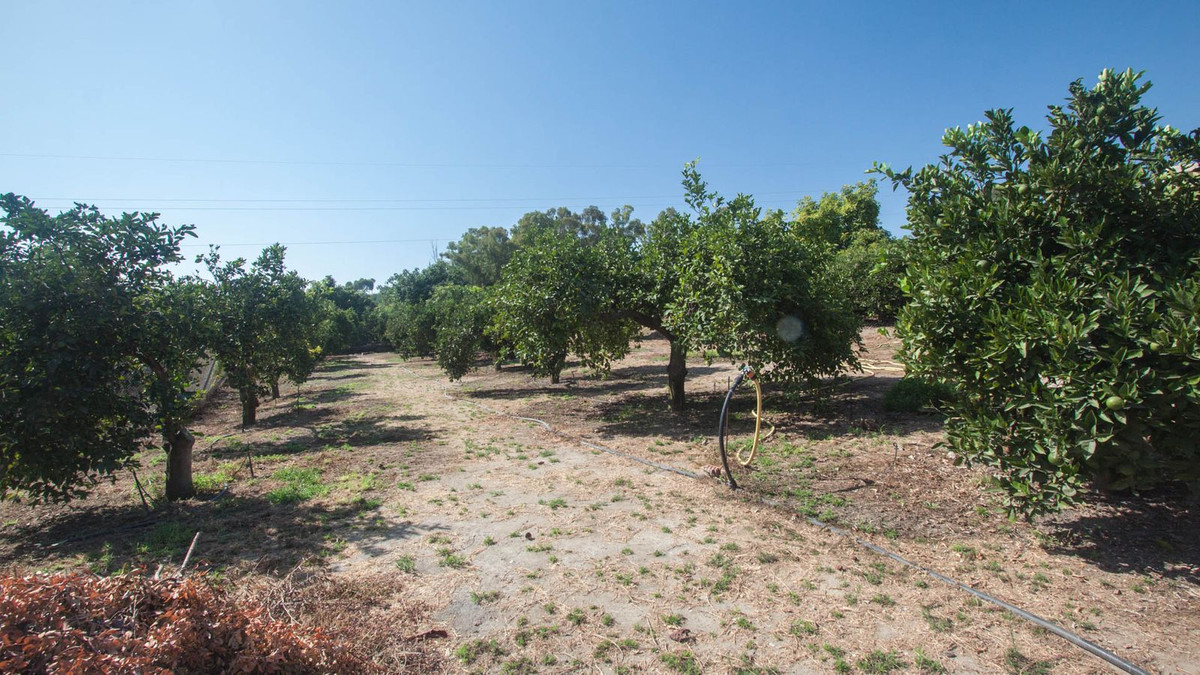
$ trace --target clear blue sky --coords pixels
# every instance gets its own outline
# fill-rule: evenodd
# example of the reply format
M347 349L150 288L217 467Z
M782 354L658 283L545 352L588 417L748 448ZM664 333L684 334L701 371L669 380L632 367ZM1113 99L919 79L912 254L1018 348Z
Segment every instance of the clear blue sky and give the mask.
M1200 2L840 2L505 2L5 3L0 31L0 189L30 196L54 212L78 199L112 212L153 209L171 223L195 223L201 244L221 243L225 255L254 257L266 242L288 242L288 263L306 277L377 278L431 262L432 252L474 225L509 226L526 210L595 204L607 211L629 202L646 221L668 205L682 206L679 169L696 157L710 186L725 194L751 192L762 206L790 209L798 199L861 180L873 160L904 167L936 160L944 128L976 122L989 107L1014 107L1019 122L1038 125L1076 77L1091 83L1103 67L1144 69L1155 86L1148 98L1169 124L1187 130L1200 126ZM901 232L905 196L881 190L884 227Z

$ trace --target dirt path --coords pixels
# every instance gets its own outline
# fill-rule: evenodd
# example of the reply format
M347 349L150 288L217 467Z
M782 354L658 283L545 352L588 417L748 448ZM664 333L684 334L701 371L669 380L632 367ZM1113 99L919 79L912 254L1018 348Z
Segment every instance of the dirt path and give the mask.
M450 385L431 362L381 354L332 359L295 395L264 404L258 426L239 430L235 396L225 393L197 424L196 484L217 501L159 505L149 519L128 477L98 488L91 498L63 508L4 504L0 562L25 568L115 571L126 565L178 564L194 532L204 532L194 565L243 588L273 583L294 569L326 569L353 591L313 605L312 622L322 610L369 625L379 650L401 664L410 641L388 642L388 636L439 635L422 644L442 654L448 672L956 672L1114 672L1103 662L1005 612L808 523L804 515L818 515L908 558L1039 614L1154 672L1200 673L1200 600L1195 517L1188 509L1141 519L1090 507L1040 529L997 516L984 472L957 467L936 444L941 432L934 416L881 412L878 397L895 378L885 372L888 341L873 334L867 338L881 372L849 383L815 414L816 401L790 407L778 392L769 392L776 435L740 479L748 488L737 496L713 479L693 479L588 448L579 439L692 472L716 460L710 429L732 368L693 362L689 376L691 407L683 416L665 412L665 344L650 340L603 379L573 369L554 387L514 369L478 371ZM152 492L161 488L161 453L149 452L139 473ZM546 419L566 438L513 415Z
M698 481L591 450L530 423L490 413L463 396L463 388L443 385L426 365L415 364L382 370L373 389L388 407L419 417L438 449L408 467L414 490L395 500L398 514L390 518L404 535L373 534L355 543L334 569L352 575L413 564L419 582L412 590L459 639L459 664L465 667L560 670L722 672L747 671L827 672L847 667L878 673L904 662L908 671L992 672L1053 666L1054 672L1104 672L1106 665L1021 621L778 510L734 499L715 481ZM1108 644L1124 654L1137 645ZM551 402L541 417L554 417Z

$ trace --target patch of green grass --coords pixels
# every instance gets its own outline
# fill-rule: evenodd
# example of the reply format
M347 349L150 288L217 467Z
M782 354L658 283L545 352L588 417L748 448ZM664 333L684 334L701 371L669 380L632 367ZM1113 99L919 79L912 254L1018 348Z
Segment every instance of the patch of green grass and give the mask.
M477 605L481 605L498 600L500 596L500 592L496 590L490 590L488 591L477 592L472 591L470 595L472 602Z
M701 671L694 655L688 650L678 652L665 652L660 655L660 660L670 669L675 672L685 675L700 675Z
M416 489L414 484L410 482L402 481L397 483L397 488L401 490L410 491L415 491Z
M548 501L544 500L539 500L539 505L548 506L551 510L555 510L566 507L567 505L564 499L559 496Z
M871 600L871 602L886 607L890 607L895 605L896 601L886 594L876 594Z
M195 532L176 522L168 521L158 525L147 535L146 539L135 547L137 553L156 557L183 556Z
M439 562L439 566L448 567L458 569L468 566L468 563L465 558L456 554L449 548L442 548L437 551L440 557Z
M902 660L897 652L890 650L886 652L879 650L875 650L857 662L858 668L866 673L885 674L906 668L908 664Z
M485 641L480 639L477 639L461 645L453 652L463 665L471 665L480 658L489 655L499 658L505 655L505 651L500 646L498 642L494 639Z
M415 573L415 560L413 556L409 555L403 555L395 561L395 565L399 571L409 573Z
M814 635L819 632L818 626L811 621L805 620L796 620L791 623L789 630L790 634L796 637L802 637Z
M680 614L668 614L660 616L664 624L677 627L682 626L685 621L685 617Z
M302 502L312 498L328 494L330 488L321 481L321 469L310 468L286 467L278 470L271 475L273 479L283 481L284 485L274 489L266 494L267 500L274 504L286 504Z
M576 626L578 626L586 622L586 616L583 610L578 608L574 608L565 616L566 620Z

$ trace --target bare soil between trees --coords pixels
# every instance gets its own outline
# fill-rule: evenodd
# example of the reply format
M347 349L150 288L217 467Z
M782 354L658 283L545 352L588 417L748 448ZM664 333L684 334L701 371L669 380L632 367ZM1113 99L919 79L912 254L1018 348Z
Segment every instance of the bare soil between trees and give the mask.
M1001 516L984 470L959 467L941 447L941 418L935 413L889 414L879 401L901 372L891 361L895 341L868 328L863 372L829 388L827 397L801 399L767 386L766 418L776 428L749 469L736 470L743 490L732 494L720 480L689 478L587 447L583 441L693 473L718 462L714 434L720 403L735 369L691 356L686 413L668 411L665 341L648 339L605 378L570 366L557 386L515 367L481 369L452 385L431 362L374 354L329 359L309 383L262 407L258 426L241 430L235 394L222 392L195 425L199 499L144 509L128 474L67 506L0 505L0 560L16 571L88 568L104 574L128 565L178 567L195 531L201 533L192 565L239 592L266 601L277 616L339 630L389 670L529 672L943 672L1112 672L1111 666L1039 628L807 522L812 515L914 561L1046 618L1150 671L1200 673L1200 517L1195 504L1153 495L1096 502L1032 525ZM137 476L152 494L161 486L162 453L148 450ZM732 429L735 443L747 438L752 390L740 390ZM554 433L517 416L545 420Z

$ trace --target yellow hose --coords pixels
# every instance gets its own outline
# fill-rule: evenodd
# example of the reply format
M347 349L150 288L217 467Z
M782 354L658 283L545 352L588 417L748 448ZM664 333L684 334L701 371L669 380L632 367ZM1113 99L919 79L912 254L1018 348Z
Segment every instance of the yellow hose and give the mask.
M754 416L756 421L754 438L748 456L743 459L742 451L738 450L736 456L737 461L744 467L748 466L754 459L760 441L770 437L775 432L775 427L768 422L768 425L772 427L765 437L761 435L763 399L761 386L752 372L747 377L753 382L756 392L756 409Z

